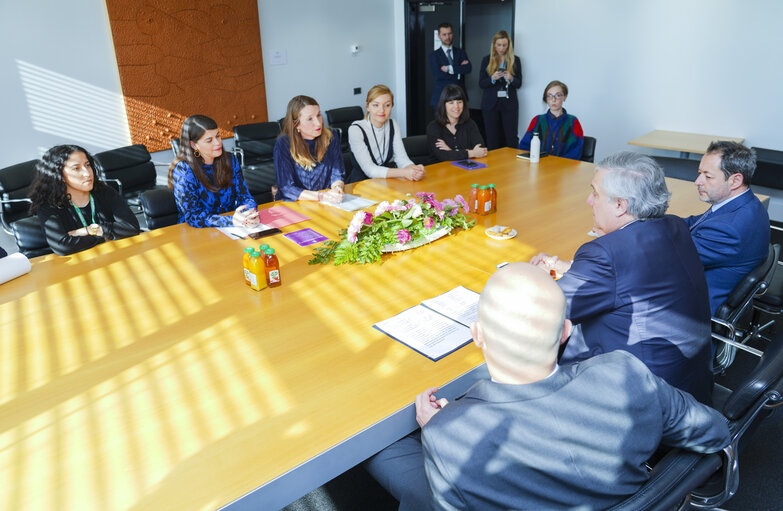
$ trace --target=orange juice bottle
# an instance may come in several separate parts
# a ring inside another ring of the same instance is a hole
[[[489,184],[488,187],[491,197],[490,196],[491,203],[491,207],[489,211],[489,213],[495,213],[497,210],[497,193],[495,184]]]
[[[251,284],[249,266],[250,258],[253,251],[253,247],[248,247],[244,249],[243,261],[244,277],[246,285],[250,286]]]
[[[249,266],[250,274],[251,288],[255,290],[259,291],[267,287],[266,279],[264,277],[264,264],[261,255],[258,251],[254,250],[251,254]]]
[[[257,250],[259,251],[262,259],[265,257],[265,250],[271,247],[267,244],[263,244],[259,246]]]
[[[480,215],[486,215],[491,207],[491,196],[489,190],[487,186],[481,186],[478,193],[477,208],[476,213]]]
[[[274,249],[270,248],[265,251],[265,257],[264,262],[266,277],[266,282],[269,287],[276,287],[281,285],[281,280],[279,266],[279,262]]]
[[[478,200],[479,184],[472,184],[469,195],[468,205],[471,212],[478,212],[478,206],[477,202]]]

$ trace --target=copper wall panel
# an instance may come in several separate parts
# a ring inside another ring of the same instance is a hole
[[[131,1],[125,0],[106,0],[124,99],[133,143],[144,143],[150,151],[167,149],[172,138],[178,137],[184,119],[191,114],[204,114],[216,120],[224,137],[234,136],[230,128],[237,125],[267,120],[267,113],[257,4],[256,0],[232,0],[228,2],[204,0]]]

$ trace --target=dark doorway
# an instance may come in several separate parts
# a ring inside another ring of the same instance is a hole
[[[406,7],[406,86],[407,108],[407,135],[425,134],[427,124],[434,116],[430,101],[434,78],[429,68],[429,55],[434,49],[436,39],[435,34],[438,24],[445,21],[450,22],[454,29],[454,45],[464,47],[473,65],[473,71],[466,77],[466,85],[471,107],[471,115],[483,131],[483,124],[480,112],[481,91],[478,85],[479,66],[483,57],[489,53],[492,36],[499,30],[506,30],[514,37],[514,0],[446,0],[440,1],[408,0]]]

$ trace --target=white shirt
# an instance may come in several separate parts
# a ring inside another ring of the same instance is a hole
[[[398,124],[392,119],[385,123],[382,128],[375,128],[368,119],[363,119],[352,124],[348,130],[348,136],[351,151],[365,174],[371,178],[386,178],[389,168],[374,164],[373,159],[383,162],[388,152],[389,142],[389,123],[394,122],[394,136],[392,142],[392,159],[399,169],[413,164],[406,152],[402,140]],[[369,152],[362,135],[361,128],[366,133],[370,148]]]

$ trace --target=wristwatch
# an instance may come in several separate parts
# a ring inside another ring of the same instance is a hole
[[[87,228],[88,233],[91,235],[97,235],[98,233],[99,225],[97,224],[90,224]]]

